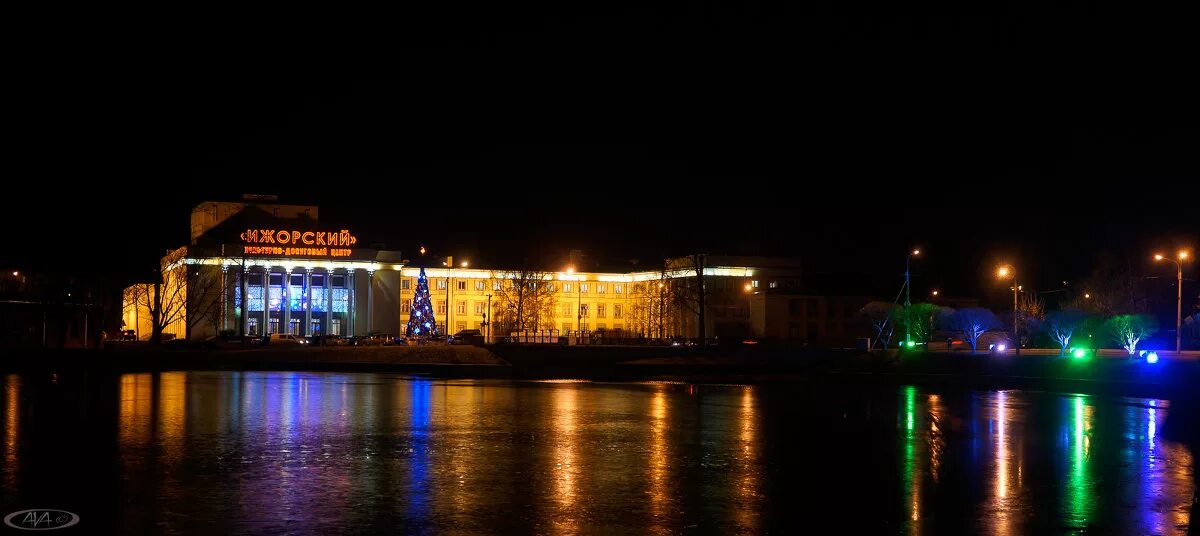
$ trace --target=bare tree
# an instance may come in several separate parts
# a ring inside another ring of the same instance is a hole
[[[215,334],[221,313],[223,288],[221,273],[218,268],[210,266],[185,266],[181,267],[185,287],[185,305],[184,318],[186,329],[186,337],[190,339],[195,328],[205,323],[212,326]],[[178,278],[181,274],[177,273],[172,276]]]
[[[161,259],[159,268],[152,281],[133,285],[125,289],[124,305],[127,309],[132,307],[139,311],[144,311],[148,314],[151,326],[151,334],[148,340],[149,344],[158,344],[162,342],[164,330],[185,318],[187,305],[187,284],[186,247],[171,251]]]
[[[528,329],[539,329],[548,322],[552,325],[553,311],[556,296],[551,273],[533,268],[526,267],[517,270],[492,273],[493,286],[499,288],[496,292],[497,306],[496,321],[502,333],[506,331],[522,332]]]
[[[977,351],[978,338],[986,332],[999,326],[999,321],[993,312],[985,308],[973,307],[959,310],[953,315],[955,328],[963,333],[973,352]]]
[[[894,324],[893,320],[899,307],[893,303],[876,301],[867,303],[859,312],[870,324],[875,333],[872,347],[882,344],[882,349],[887,349],[894,332]]]
[[[1060,355],[1064,355],[1076,330],[1080,328],[1084,319],[1084,313],[1078,309],[1070,308],[1052,312],[1046,315],[1045,324],[1046,330],[1051,336],[1060,346]]]
[[[697,336],[702,341],[706,339],[707,303],[707,293],[705,283],[704,272],[707,256],[703,254],[694,254],[683,257],[667,260],[665,264],[666,272],[670,274],[677,274],[684,277],[672,280],[671,291],[674,303],[680,307],[688,310],[697,317]]]
[[[1126,315],[1117,315],[1109,319],[1106,324],[1111,337],[1132,357],[1136,355],[1138,343],[1156,332],[1158,328],[1157,321],[1153,316],[1141,314],[1128,314]]]

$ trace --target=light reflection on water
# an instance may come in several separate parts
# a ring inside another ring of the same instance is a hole
[[[173,372],[123,375],[114,381],[111,428],[119,479],[87,483],[127,505],[110,523],[117,533],[341,533],[351,526],[370,531],[449,533],[635,534],[792,532],[804,527],[808,514],[851,513],[862,532],[1027,534],[1105,530],[1120,533],[1175,534],[1187,529],[1193,459],[1188,447],[1165,440],[1158,433],[1170,410],[1168,401],[1006,391],[945,393],[906,385],[896,390],[849,392],[826,388],[645,383],[450,381],[363,374]],[[15,506],[36,482],[40,429],[30,428],[47,405],[32,404],[28,378],[9,374],[4,380],[3,474],[5,506]],[[899,484],[871,497],[874,480]],[[854,412],[855,403],[884,411]],[[828,488],[851,493],[826,497]],[[851,485],[829,486],[842,476]]]

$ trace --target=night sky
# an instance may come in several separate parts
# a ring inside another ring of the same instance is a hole
[[[1183,23],[1065,12],[1030,18],[835,17],[779,12],[764,4],[713,5],[604,10],[596,13],[510,12],[507,5],[461,17],[453,13],[404,13],[380,20],[365,14],[299,24],[164,27],[143,34],[128,27],[69,22],[46,35],[38,52],[57,61],[25,60],[10,83],[11,153],[4,226],[8,240],[0,265],[23,269],[90,270],[121,281],[146,270],[165,249],[186,243],[188,210],[203,200],[237,200],[242,193],[278,194],[281,202],[320,205],[322,222],[346,226],[368,242],[382,242],[409,255],[420,245],[482,265],[500,266],[526,257],[551,258],[575,248],[610,267],[693,251],[799,257],[810,271],[860,274],[869,291],[897,288],[906,250],[915,245],[929,253],[916,269],[920,284],[964,297],[1004,293],[989,277],[995,262],[1010,259],[1042,289],[1087,275],[1098,255],[1134,259],[1149,271],[1149,254],[1157,247],[1200,244],[1200,131],[1173,99],[1174,84],[1123,68],[1148,69],[1185,49]]]

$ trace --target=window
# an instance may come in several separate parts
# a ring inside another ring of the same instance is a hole
[[[283,286],[283,274],[274,273],[270,274],[269,283],[272,286]]]
[[[302,287],[304,284],[304,274],[292,274],[290,277],[290,284],[293,286],[298,286]]]
[[[458,301],[456,305],[456,314],[465,315],[467,311],[467,301]]]
[[[596,310],[597,312],[597,318],[606,318],[606,305],[601,303],[602,304],[597,304]]]
[[[589,317],[589,304],[579,304],[579,317]]]
[[[492,290],[495,291],[501,291],[502,287],[502,281],[493,281],[492,286]]]
[[[618,319],[623,318],[623,309],[621,304],[614,304],[613,309],[613,318]]]
[[[445,315],[447,311],[447,304],[445,300],[439,300],[437,303],[437,314],[441,315]]]
[[[401,313],[406,313],[404,314],[410,313],[411,309],[411,303],[407,300],[402,302],[401,307]]]
[[[462,331],[466,329],[466,322],[456,322],[457,331],[461,332]]]
[[[551,282],[545,284],[548,292],[554,292],[555,290],[555,284]]]
[[[752,283],[752,288],[759,288],[759,281],[757,280],[753,280]]]
[[[334,274],[331,279],[332,279],[332,286],[335,288],[345,288],[346,284],[346,279],[345,275],[341,274]]]
[[[572,317],[572,308],[571,304],[562,304],[562,317]]]
[[[568,293],[573,292],[573,284],[568,282],[564,283],[563,284],[563,291],[564,293]]]
[[[622,294],[624,289],[624,285],[621,283],[615,283],[613,287],[614,287],[614,293],[617,294]]]
[[[598,294],[605,294],[606,292],[606,285],[602,283],[598,283],[596,286],[596,290]]]
[[[770,281],[769,284],[769,288],[771,288],[773,289],[778,287],[778,282],[776,281]]]
[[[485,284],[483,280],[476,280],[474,285],[474,289],[477,291],[484,291],[485,289]]]
[[[485,302],[480,302],[478,301],[473,304],[475,305],[474,310],[475,315],[483,315],[485,311],[486,307]]]
[[[589,285],[586,283],[580,283],[580,293],[581,293],[585,294],[589,292]]]
[[[401,289],[404,290],[410,290],[411,288],[411,278],[403,278],[401,282]]]
[[[467,289],[467,282],[463,280],[458,280],[456,282],[457,285],[455,290],[464,291]]]
[[[436,289],[439,290],[446,290],[447,288],[447,280],[445,279],[440,279],[436,280]]]

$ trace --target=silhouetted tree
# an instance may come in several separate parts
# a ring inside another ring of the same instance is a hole
[[[983,334],[999,326],[999,320],[993,312],[985,308],[973,307],[959,310],[953,316],[955,328],[963,333],[965,338],[970,345],[972,352],[976,352],[978,339]]]
[[[1075,332],[1082,326],[1084,319],[1084,314],[1080,309],[1069,308],[1047,314],[1044,325],[1047,332],[1060,346],[1060,356],[1065,353]]]

